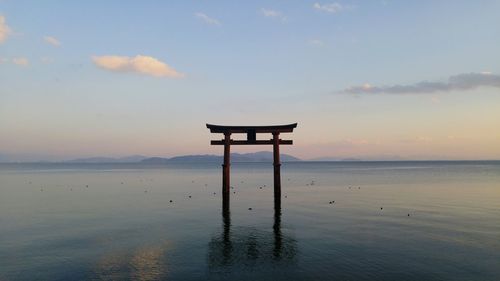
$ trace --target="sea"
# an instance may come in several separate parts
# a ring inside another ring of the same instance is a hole
[[[154,165],[136,164],[64,164],[46,163],[24,164],[0,164],[0,280],[327,280],[465,280],[500,280],[500,161],[397,161],[393,162],[290,162],[282,164],[281,176],[282,188],[281,205],[275,205],[273,192],[273,167],[271,163],[232,163],[231,168],[231,183],[229,208],[223,208],[221,189],[222,169],[219,163],[193,163]]]

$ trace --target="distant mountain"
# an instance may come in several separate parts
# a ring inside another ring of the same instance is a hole
[[[83,158],[75,159],[67,161],[65,162],[72,163],[131,163],[140,162],[145,159],[147,158],[147,157],[139,155],[135,155],[131,156],[117,158],[107,157],[97,157]]]
[[[183,156],[178,156],[170,158],[155,157],[147,158],[142,160],[141,163],[150,164],[155,164],[178,163],[184,163],[207,162],[218,162],[222,161],[222,156],[210,155],[187,155]]]
[[[231,154],[231,160],[234,162],[272,162],[273,160],[273,153],[268,151],[261,151],[259,152],[242,154],[236,153]],[[280,154],[280,160],[284,162],[301,161],[301,159],[295,157],[287,154]]]
[[[153,164],[176,163],[188,163],[211,162],[215,162],[222,163],[223,159],[223,156],[213,155],[187,155],[183,156],[179,156],[170,158],[165,158],[155,157],[143,159],[141,163]],[[231,162],[273,162],[273,152],[262,151],[262,152],[239,154],[241,153],[231,153]],[[283,162],[298,161],[302,160],[290,155],[284,154],[280,154],[280,160]]]
[[[169,158],[155,157],[149,157],[151,158],[146,158],[140,161],[140,163],[151,164],[163,164],[168,163]]]
[[[168,160],[171,163],[184,163],[203,162],[217,162],[222,161],[223,157],[222,156],[212,155],[187,155],[183,156],[179,156],[173,157]]]

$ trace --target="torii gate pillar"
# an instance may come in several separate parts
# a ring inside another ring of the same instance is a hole
[[[222,167],[223,167],[222,172],[222,189],[223,201],[229,201],[230,189],[230,137],[231,133],[224,133],[224,155]]]
[[[224,134],[224,139],[220,140],[212,140],[211,145],[224,145],[224,157],[222,167],[222,183],[223,205],[223,210],[225,211],[229,210],[230,187],[230,145],[273,145],[274,191],[274,196],[275,208],[279,208],[281,203],[281,184],[280,169],[281,165],[280,160],[280,145],[289,145],[293,144],[292,140],[280,140],[280,133],[291,133],[298,123],[294,123],[294,124],[270,126],[224,126],[207,124],[207,128],[209,128],[211,133],[220,133]],[[256,140],[256,133],[271,133],[273,137],[272,139],[264,140]],[[232,140],[230,135],[234,133],[240,133],[247,134],[247,140]]]
[[[280,160],[279,139],[279,132],[273,132],[273,156],[274,178],[274,199],[275,205],[280,205],[281,201],[281,182],[280,169],[281,165]]]

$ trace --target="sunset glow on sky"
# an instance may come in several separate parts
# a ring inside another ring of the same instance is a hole
[[[167,157],[184,154],[222,154],[221,147],[208,145],[210,140],[219,137],[210,134],[204,124],[255,125],[299,123],[295,133],[281,137],[294,140],[294,145],[283,147],[282,152],[306,159],[325,157],[373,159],[500,159],[500,1],[150,1],[26,1],[0,0],[0,161],[64,160],[78,157],[143,155]],[[236,147],[232,152],[250,152],[272,147]]]

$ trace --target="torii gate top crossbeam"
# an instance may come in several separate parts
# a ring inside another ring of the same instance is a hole
[[[288,133],[293,132],[293,129],[297,127],[297,123],[292,123],[294,124],[282,125],[260,126],[230,126],[220,125],[206,124],[207,128],[210,129],[211,134],[212,133],[253,133],[251,132],[258,133]]]
[[[234,140],[230,139],[224,140],[212,140],[211,143],[213,145],[273,145],[274,143],[273,139],[265,140],[257,140],[256,135],[258,133],[271,133],[274,135],[278,135],[281,133],[291,133],[297,126],[297,123],[285,125],[259,126],[229,126],[206,124],[207,128],[209,128],[211,133],[221,133],[229,137],[232,133],[247,134],[247,140]],[[293,140],[286,140],[278,139],[277,144],[285,145],[289,145],[293,144]]]

